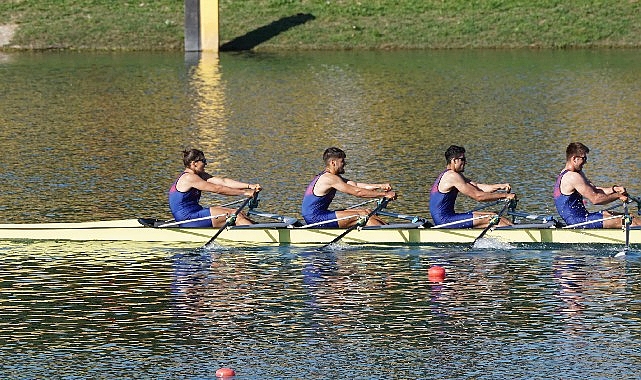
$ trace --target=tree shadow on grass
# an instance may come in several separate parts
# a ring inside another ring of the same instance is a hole
[[[301,25],[316,18],[311,14],[307,14],[299,13],[295,15],[282,18],[269,24],[256,29],[242,36],[233,39],[221,45],[219,51],[244,51],[249,50],[265,42],[281,33],[299,25]]]

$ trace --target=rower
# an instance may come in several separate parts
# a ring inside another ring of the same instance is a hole
[[[510,183],[490,184],[485,184],[474,182],[463,175],[466,163],[465,148],[451,144],[445,152],[445,156],[447,165],[445,170],[439,174],[432,187],[429,201],[432,218],[436,226],[447,224],[449,228],[485,228],[490,225],[507,226],[512,224],[507,218],[502,217],[498,220],[498,224],[492,219],[498,214],[491,212],[472,211],[465,213],[456,213],[454,207],[459,192],[480,202],[489,202],[503,199],[516,200],[516,195],[510,192],[511,188]],[[506,192],[497,192],[502,190]]]
[[[236,210],[220,206],[204,207],[199,204],[202,191],[210,192],[225,195],[243,195],[251,198],[263,188],[258,184],[253,184],[242,182],[227,178],[213,176],[205,171],[207,161],[203,152],[197,149],[183,150],[183,163],[185,168],[170,188],[168,195],[170,209],[176,221],[190,221],[180,225],[180,227],[212,227],[219,228],[227,222],[226,216],[234,214]],[[235,215],[235,225],[248,225],[254,223],[242,212]]]
[[[629,196],[625,187],[616,185],[602,187],[596,186],[589,180],[582,170],[588,159],[589,148],[580,142],[573,142],[566,147],[566,162],[564,168],[557,177],[554,189],[554,199],[556,208],[559,214],[569,227],[588,228],[622,228],[623,216],[628,217],[630,215],[623,215],[607,210],[588,212],[582,199],[586,198],[594,205],[604,205],[619,200],[625,203],[629,201]],[[635,215],[631,221],[631,226],[641,226],[641,219]]]
[[[331,211],[329,207],[337,191],[363,198],[378,198],[385,197],[391,199],[396,199],[396,194],[389,183],[382,183],[374,184],[357,182],[343,178],[341,175],[345,173],[346,155],[344,151],[335,147],[331,147],[324,150],[323,159],[325,166],[324,171],[315,176],[307,188],[302,201],[302,215],[307,224],[314,224],[320,228],[348,228],[357,224],[360,218],[369,217],[366,222],[367,226],[384,225],[384,221],[376,215],[369,215],[371,210],[363,209],[351,209]]]

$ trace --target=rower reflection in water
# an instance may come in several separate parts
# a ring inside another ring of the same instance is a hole
[[[346,159],[346,153],[338,148],[332,147],[325,150],[323,157],[325,165],[325,170],[317,175],[308,186],[302,201],[302,214],[307,224],[316,224],[320,228],[346,228],[354,226],[361,216],[367,216],[371,210],[361,209],[352,209],[333,211],[328,209],[337,191],[363,198],[376,198],[385,197],[391,199],[396,199],[396,194],[389,183],[379,184],[373,184],[357,182],[346,179],[340,175],[345,173]],[[368,226],[385,224],[385,222],[376,215],[372,215],[367,221]]]
[[[207,161],[203,152],[197,149],[183,150],[183,161],[185,168],[171,187],[168,195],[170,209],[176,221],[188,221],[179,226],[184,227],[222,227],[226,222],[226,216],[234,213],[236,210],[219,206],[204,207],[199,204],[202,191],[206,191],[224,195],[243,195],[247,197],[251,197],[262,189],[260,184],[251,184],[237,181],[232,179],[213,176],[205,171]],[[254,223],[241,212],[236,217],[235,225],[246,225]]]
[[[587,198],[592,204],[599,205],[607,204],[617,200],[628,202],[628,194],[625,187],[617,185],[606,187],[598,187],[588,180],[582,169],[588,159],[589,148],[580,142],[573,142],[566,147],[566,165],[557,178],[554,189],[554,200],[558,213],[569,226],[577,225],[581,228],[620,228],[622,224],[622,217],[615,213],[607,210],[592,212],[588,212],[585,206],[583,198]],[[631,221],[632,226],[641,226],[641,219],[633,217]]]
[[[509,183],[495,184],[487,184],[477,183],[467,178],[463,174],[466,165],[465,148],[458,146],[452,145],[444,152],[447,164],[446,169],[440,173],[432,187],[430,195],[430,213],[436,226],[448,224],[448,228],[486,228],[496,213],[472,211],[464,213],[455,213],[455,202],[459,192],[479,202],[487,202],[505,199],[515,199],[517,195],[510,193],[511,187]],[[511,225],[510,221],[505,218],[501,217],[498,226]],[[502,189],[506,192],[496,192]]]

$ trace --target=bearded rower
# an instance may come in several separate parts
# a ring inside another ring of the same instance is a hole
[[[383,196],[390,199],[396,199],[396,194],[389,183],[379,184],[373,184],[357,182],[346,179],[340,176],[345,173],[346,155],[344,151],[338,148],[332,147],[325,150],[323,157],[325,165],[325,170],[314,177],[305,192],[302,203],[302,215],[307,224],[318,224],[318,228],[346,228],[354,226],[358,221],[359,217],[368,215],[371,211],[364,209],[352,209],[333,211],[328,209],[337,191],[363,198],[379,198]],[[386,224],[380,217],[373,215],[367,220],[367,225],[372,226]]]

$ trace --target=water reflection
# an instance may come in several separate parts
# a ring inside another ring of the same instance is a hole
[[[233,163],[228,160],[230,156],[227,145],[229,139],[226,135],[228,112],[226,108],[225,95],[227,91],[220,71],[219,57],[217,53],[196,53],[197,60],[191,70],[190,83],[194,91],[193,101],[194,107],[194,118],[193,122],[196,127],[195,139],[191,142],[192,146],[208,152],[214,152],[209,169],[215,172],[222,171],[228,166]]]
[[[332,252],[290,248],[269,248],[198,250],[140,246],[134,249],[121,243],[89,246],[79,243],[15,244],[3,246],[0,268],[4,274],[0,311],[3,315],[0,360],[5,361],[35,350],[45,359],[57,354],[72,364],[66,369],[56,366],[37,368],[51,374],[68,374],[93,360],[92,370],[103,369],[106,362],[114,364],[105,372],[120,377],[129,372],[126,357],[158,364],[176,355],[189,355],[192,359],[172,369],[163,366],[165,376],[179,370],[205,377],[218,367],[197,353],[215,349],[215,362],[241,369],[248,376],[263,375],[274,369],[284,377],[303,377],[323,362],[338,363],[357,378],[375,371],[384,375],[401,362],[408,365],[428,356],[432,365],[446,367],[447,363],[459,362],[461,375],[468,378],[474,371],[463,365],[481,353],[496,364],[509,362],[554,346],[555,355],[570,360],[576,356],[577,342],[584,346],[578,352],[593,355],[613,349],[608,337],[626,340],[619,332],[630,331],[629,339],[636,337],[638,263],[615,260],[600,251],[555,252],[518,250],[503,253],[484,250],[460,252],[446,248],[363,249]],[[447,269],[446,281],[435,284],[428,279],[428,268],[436,263]],[[508,365],[504,369],[522,375],[548,367],[521,368]],[[404,370],[407,376],[424,377],[425,366]],[[552,361],[552,366],[559,370],[563,365]],[[156,374],[150,366],[142,371]],[[501,359],[492,356],[501,351]]]
[[[584,269],[585,265],[583,258],[567,257],[560,256],[553,262],[554,276],[559,285],[558,294],[558,298],[564,303],[559,307],[559,311],[570,313],[578,313],[586,307],[583,294],[586,286],[590,285],[587,281],[587,274]]]
[[[625,183],[632,192],[640,186],[641,168],[634,156],[639,116],[638,55],[637,51],[504,51],[440,51],[436,52],[260,53],[184,56],[180,54],[13,54],[0,67],[5,83],[0,107],[1,137],[7,144],[0,162],[6,169],[0,176],[4,183],[18,183],[20,191],[6,187],[5,219],[12,221],[72,221],[129,216],[167,217],[166,190],[180,167],[180,151],[187,146],[199,146],[215,158],[217,171],[226,176],[259,182],[265,186],[264,199],[271,211],[298,216],[301,194],[310,177],[323,167],[320,156],[327,146],[338,145],[348,152],[350,165],[347,174],[350,178],[392,182],[402,197],[391,206],[404,213],[427,214],[427,187],[444,165],[443,152],[450,143],[464,145],[469,151],[469,175],[487,183],[508,180],[521,197],[520,208],[540,214],[554,213],[550,194],[554,179],[563,164],[563,150],[569,141],[581,140],[589,144],[594,156],[586,171],[597,183]],[[347,207],[351,199],[338,197],[336,202]],[[461,208],[474,208],[474,203],[462,203]],[[23,162],[33,163],[24,171]]]

